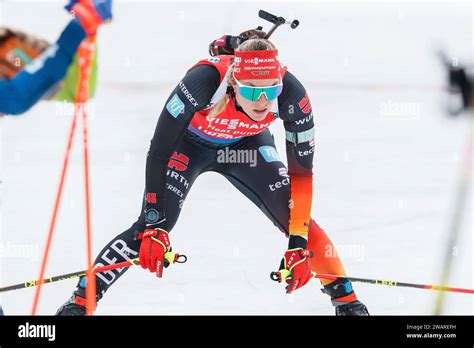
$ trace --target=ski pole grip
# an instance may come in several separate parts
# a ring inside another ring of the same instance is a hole
[[[280,281],[279,279],[278,272],[271,272],[270,277],[273,281]]]
[[[170,264],[179,263],[185,263],[187,260],[187,256],[185,255],[171,252],[167,252],[164,256],[165,256],[165,260]]]
[[[291,276],[291,272],[289,270],[283,269],[277,272],[271,272],[270,277],[273,281],[277,281],[280,282],[285,280],[289,277]]]

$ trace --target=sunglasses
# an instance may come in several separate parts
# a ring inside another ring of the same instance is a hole
[[[237,88],[240,95],[244,98],[251,101],[255,102],[259,100],[262,94],[264,94],[267,100],[271,101],[276,99],[281,93],[283,89],[283,85],[282,83],[272,86],[260,87],[250,86],[244,85],[237,80],[234,75],[234,78],[237,84]]]

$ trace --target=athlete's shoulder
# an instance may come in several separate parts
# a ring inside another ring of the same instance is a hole
[[[222,79],[218,70],[216,70],[213,66],[204,64],[197,64],[187,71],[187,72],[181,83],[185,83],[191,89],[198,94],[204,95],[206,99],[209,95],[211,96],[217,89],[220,84]]]
[[[283,79],[283,91],[291,91],[304,89],[303,85],[297,77],[293,74],[290,71],[286,70]]]
[[[298,102],[306,93],[305,87],[303,85],[290,71],[286,71],[286,72],[283,78],[283,89],[281,94],[278,99],[280,104],[294,104]]]
[[[176,89],[178,96],[182,96],[191,101],[192,107],[191,109],[200,110],[207,106],[218,89],[223,79],[218,69],[212,64],[203,63],[207,60],[201,60],[190,68],[179,83]]]
[[[207,58],[200,59],[195,65],[202,64],[216,66],[224,66],[229,67],[232,63],[234,59],[234,55],[216,55],[218,56],[214,56]]]
[[[205,58],[200,60],[195,64],[192,66],[190,70],[193,69],[198,66],[209,66],[214,68],[218,72],[221,79],[223,79],[228,69],[232,63],[232,61],[234,57],[233,55],[221,55],[217,56],[214,56],[209,58]]]
[[[283,111],[280,116],[283,120],[294,121],[308,117],[312,112],[312,110],[308,95],[305,88],[298,78],[294,76],[291,72],[287,71],[286,72],[283,79],[283,89],[281,94],[278,99],[279,103],[279,109]]]

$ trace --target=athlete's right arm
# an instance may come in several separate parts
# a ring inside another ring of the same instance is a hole
[[[164,216],[167,164],[172,154],[178,146],[195,112],[206,107],[220,84],[219,71],[210,65],[198,65],[189,71],[179,83],[168,98],[159,118],[151,143],[147,158],[146,169],[146,201],[145,208],[148,225],[167,229],[166,221],[160,223]]]

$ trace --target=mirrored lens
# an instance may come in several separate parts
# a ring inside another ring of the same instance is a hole
[[[240,85],[239,83],[238,90],[240,95],[246,99],[253,101],[258,101],[262,94],[266,95],[267,100],[273,100],[277,98],[281,94],[283,86],[280,84],[275,86],[263,87],[255,87]]]

